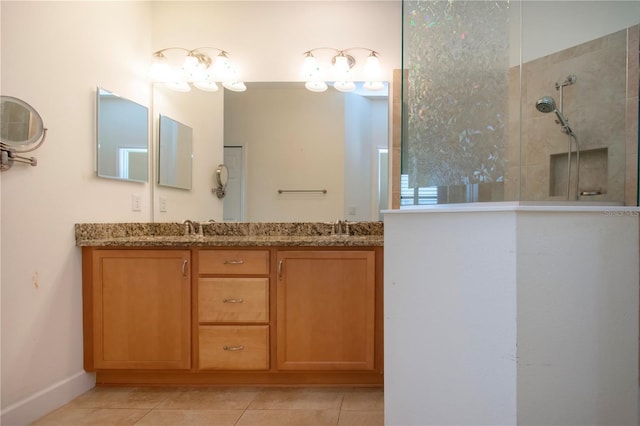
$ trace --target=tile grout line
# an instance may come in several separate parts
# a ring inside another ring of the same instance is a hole
[[[343,391],[338,412],[338,416],[337,420],[336,425],[337,426],[340,424],[340,419],[342,415],[343,406],[344,404],[345,394]]]
[[[264,388],[259,388],[259,390],[252,398],[248,403],[234,423],[234,426],[237,426],[248,409],[255,400],[264,390]]]

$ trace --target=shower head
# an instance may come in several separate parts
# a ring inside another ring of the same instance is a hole
[[[569,125],[567,120],[561,112],[557,109],[555,101],[553,97],[548,96],[544,96],[536,101],[536,106],[537,110],[543,113],[547,113],[554,112],[558,118],[558,122],[562,127],[567,134],[571,135],[575,135]]]
[[[552,97],[548,96],[544,96],[536,101],[536,106],[537,110],[543,113],[547,113],[552,112],[557,110],[555,101]]]

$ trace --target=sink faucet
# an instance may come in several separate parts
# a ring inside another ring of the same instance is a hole
[[[334,224],[333,222],[332,233],[333,235],[346,236],[350,235],[349,226],[348,222],[346,220],[342,220],[338,219]]]
[[[204,232],[203,229],[205,225],[207,225],[215,223],[215,220],[211,219],[207,220],[207,221],[199,223],[196,222],[197,228],[198,228],[197,233],[198,236],[204,236]]]
[[[196,230],[197,223],[191,220],[188,219],[183,221],[184,229],[184,235],[186,236],[195,234]]]
[[[181,223],[184,225],[184,235],[191,235],[193,232],[193,221],[187,219]]]

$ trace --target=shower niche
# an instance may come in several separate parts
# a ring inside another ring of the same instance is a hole
[[[550,181],[549,196],[553,198],[562,198],[567,199],[567,191],[568,187],[570,191],[568,199],[577,199],[585,201],[599,201],[608,194],[609,154],[608,147],[601,148],[581,150],[579,160],[579,174],[577,166],[578,160],[575,152],[572,152],[570,163],[572,172],[567,171],[569,161],[567,152],[550,155]],[[579,184],[576,189],[576,180]]]

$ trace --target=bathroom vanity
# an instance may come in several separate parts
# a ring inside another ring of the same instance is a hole
[[[383,231],[381,223],[350,223],[351,236],[333,235],[330,223],[280,224],[217,223],[205,225],[203,235],[183,235],[183,224],[76,224],[76,243],[82,247],[83,275],[84,364],[87,371],[95,371],[97,384],[352,385],[383,386],[382,303]]]

